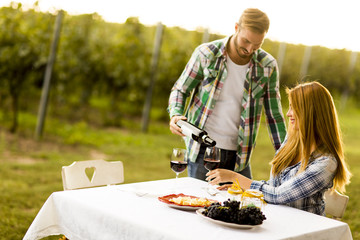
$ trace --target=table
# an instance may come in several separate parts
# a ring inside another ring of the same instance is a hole
[[[25,240],[39,239],[51,235],[63,234],[72,240],[104,240],[129,239],[133,240],[140,239],[165,239],[173,240],[184,239],[189,240],[210,239],[229,239],[264,240],[287,239],[299,240],[303,239],[346,240],[352,239],[350,228],[346,223],[317,215],[286,206],[267,204],[263,210],[267,219],[261,225],[251,229],[237,229],[219,225],[202,218],[193,211],[188,211],[172,208],[158,200],[157,197],[177,192],[201,197],[205,197],[222,201],[227,199],[229,195],[225,192],[211,197],[204,189],[206,182],[188,177],[184,178],[161,180],[112,186],[56,192],[52,193],[38,213],[24,237]]]

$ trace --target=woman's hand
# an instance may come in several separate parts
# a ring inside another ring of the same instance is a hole
[[[222,185],[216,188],[219,190],[225,190],[225,191],[229,189],[232,185],[233,184],[226,184]]]
[[[208,172],[206,175],[207,176],[206,180],[211,182],[208,182],[213,185],[225,182],[235,182],[236,180],[237,179],[241,188],[246,189],[250,189],[251,184],[252,180],[236,172],[230,170],[218,168],[218,169],[213,170]]]
[[[206,180],[210,182],[209,183],[213,185],[218,184],[224,182],[234,182],[236,178],[237,173],[233,171],[219,168],[208,172],[206,175],[207,176]]]

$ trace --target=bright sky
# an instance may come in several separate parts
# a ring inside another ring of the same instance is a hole
[[[185,0],[178,1],[165,0],[43,0],[39,0],[40,10],[53,12],[62,8],[70,14],[92,13],[96,12],[102,16],[106,21],[123,23],[129,17],[137,16],[142,24],[153,25],[160,22],[167,26],[179,26],[191,30],[201,27],[209,29],[210,33],[219,33],[225,35],[233,34],[236,22],[245,8],[256,7],[267,13],[270,19],[270,28],[267,38],[274,40],[298,44],[313,45],[321,45],[327,47],[360,51],[360,35],[359,30],[360,19],[359,15],[360,1],[356,0],[303,0],[299,1],[285,0]],[[12,0],[14,1],[32,5],[36,0]],[[0,6],[7,6],[11,0],[0,0]]]

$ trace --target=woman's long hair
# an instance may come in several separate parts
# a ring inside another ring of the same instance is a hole
[[[344,157],[342,140],[340,128],[336,110],[331,94],[324,86],[317,82],[311,82],[298,85],[292,89],[286,89],[289,99],[298,128],[293,127],[289,127],[287,143],[281,148],[271,162],[272,168],[272,173],[276,175],[286,168],[295,164],[301,160],[301,165],[299,172],[304,171],[308,165],[311,153],[311,147],[315,145],[317,151],[324,153],[329,153],[335,156],[338,164],[336,174],[333,181],[333,189],[337,189],[341,192],[345,192],[345,185],[349,183],[351,175],[346,164]]]

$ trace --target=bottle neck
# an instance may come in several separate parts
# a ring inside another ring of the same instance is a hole
[[[216,141],[215,141],[212,139],[207,135],[203,135],[201,139],[202,139],[202,141],[205,145],[210,146],[212,147],[216,145]]]

